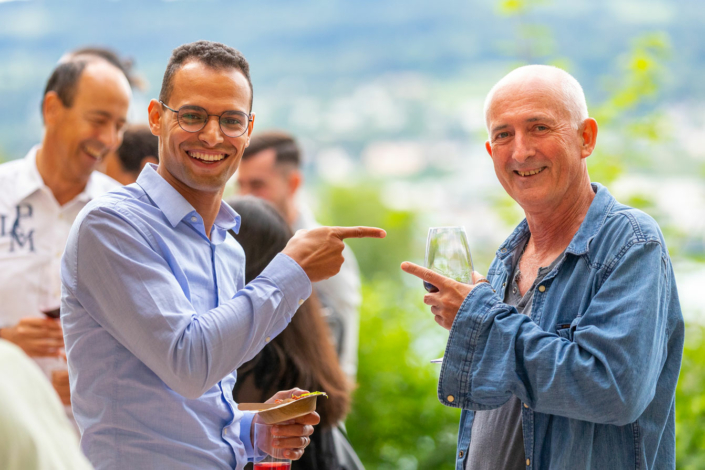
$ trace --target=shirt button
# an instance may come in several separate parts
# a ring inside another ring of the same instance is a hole
[[[271,338],[272,337],[266,337],[265,341],[268,343],[269,341],[270,343]]]
[[[507,251],[506,248],[502,248],[501,251],[503,253],[505,253]]]
[[[197,222],[197,220],[198,220],[196,216],[192,216],[191,219],[192,222]]]
[[[227,428],[224,428],[223,433],[224,436],[227,435]]]
[[[462,452],[461,450],[459,453],[459,458],[463,458],[464,454],[463,450]]]
[[[299,306],[301,306],[304,302],[303,298],[302,300],[301,298],[298,303]]]
[[[530,459],[527,459],[526,462],[526,466],[530,466]]]
[[[528,407],[529,409],[528,404],[524,403],[523,406],[528,409]]]
[[[451,403],[455,402],[454,401],[454,396],[450,395],[447,397],[447,401]]]
[[[540,293],[541,292],[545,292],[546,288],[544,285],[540,285],[538,289]]]

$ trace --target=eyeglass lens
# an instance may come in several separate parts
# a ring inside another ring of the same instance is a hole
[[[178,120],[181,127],[188,132],[197,132],[204,128],[209,118],[208,113],[202,108],[196,107],[184,106],[178,110]],[[248,116],[244,113],[233,111],[229,111],[222,114],[219,118],[220,127],[223,133],[230,137],[238,137],[242,135],[247,131],[248,125]]]

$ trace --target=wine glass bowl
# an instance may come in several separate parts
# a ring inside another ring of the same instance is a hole
[[[472,278],[473,264],[466,233],[464,227],[430,227],[428,233],[425,258],[425,266],[433,271],[462,283],[471,284]],[[424,280],[424,288],[430,292],[438,292],[436,287]]]

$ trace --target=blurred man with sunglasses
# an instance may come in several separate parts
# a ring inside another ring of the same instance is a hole
[[[241,469],[258,456],[252,447],[253,414],[240,412],[233,400],[234,371],[286,327],[299,305],[311,294],[311,283],[335,275],[343,262],[344,237],[384,237],[384,230],[362,227],[324,227],[297,234],[256,280],[244,286],[244,253],[227,230],[239,230],[240,218],[221,198],[226,183],[236,170],[251,134],[256,116],[251,112],[253,95],[247,60],[237,51],[220,43],[200,41],[175,48],[167,65],[159,98],[149,104],[149,126],[159,138],[159,166],[147,165],[135,183],[88,205],[73,226],[62,262],[62,322],[66,338],[75,416],[82,431],[82,448],[95,468]],[[299,459],[320,417],[311,413],[274,427],[274,446],[283,449],[287,458]],[[270,401],[289,398],[299,389],[277,393]]]
[[[64,343],[61,327],[57,319],[61,290],[59,272],[60,260],[71,225],[78,213],[90,200],[118,186],[116,182],[95,170],[102,158],[120,144],[131,95],[128,66],[113,51],[97,48],[84,48],[66,55],[54,69],[46,85],[41,108],[45,127],[42,141],[30,150],[25,158],[0,165],[0,295],[3,299],[0,308],[0,337],[16,344],[28,355],[36,360],[50,379],[70,414],[70,394],[65,360],[61,356]]]

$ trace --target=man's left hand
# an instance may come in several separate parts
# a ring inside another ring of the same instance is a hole
[[[435,317],[435,321],[445,329],[450,330],[460,307],[467,296],[476,286],[479,281],[484,278],[480,273],[476,272],[472,273],[473,284],[470,285],[461,283],[437,273],[431,270],[409,262],[404,262],[401,266],[402,270],[419,278],[435,286],[438,290],[437,292],[429,293],[424,296],[424,304],[431,306],[431,311]]]
[[[305,449],[310,443],[310,437],[314,431],[313,426],[320,422],[320,417],[315,411],[292,420],[279,423],[272,426],[272,447],[282,449],[286,449],[284,453],[285,457],[293,460],[297,460],[301,458]],[[277,400],[283,400],[291,397],[295,395],[300,395],[307,392],[299,388],[295,388],[290,390],[278,392],[265,403],[273,403]],[[258,415],[252,423],[260,423]]]
[[[59,396],[62,402],[66,406],[71,406],[70,396],[70,387],[68,370],[52,370],[52,384],[54,388]]]

